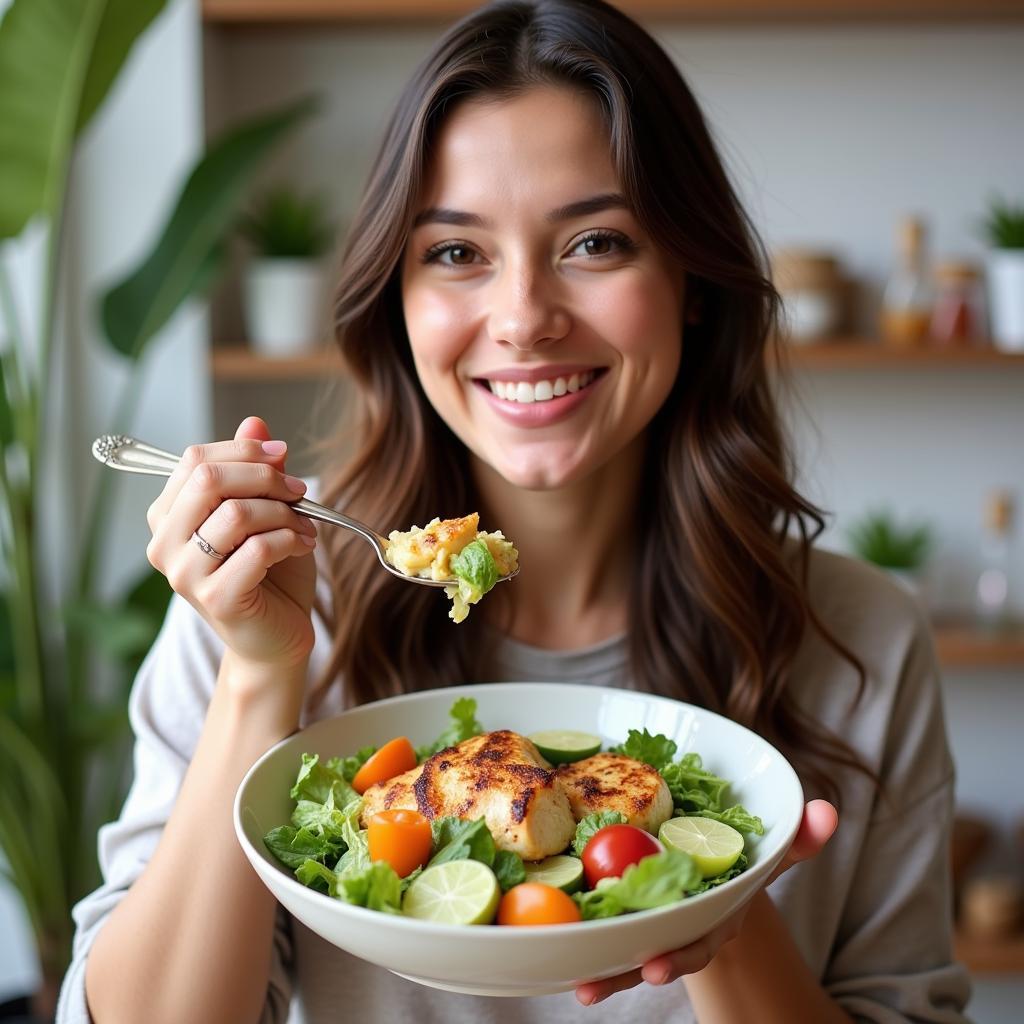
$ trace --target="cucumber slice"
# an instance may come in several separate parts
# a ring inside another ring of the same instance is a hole
[[[475,860],[453,860],[428,867],[410,885],[405,895],[402,906],[403,913],[418,919],[447,924],[478,925],[489,924],[496,914],[501,894],[497,878],[489,867]]]
[[[579,891],[583,884],[583,865],[579,858],[567,855],[555,855],[538,862],[525,862],[526,881],[547,884],[569,894]]]
[[[601,750],[602,742],[598,736],[583,732],[571,730],[548,730],[534,733],[528,737],[537,747],[542,756],[553,764],[562,764],[574,762],[595,755]]]

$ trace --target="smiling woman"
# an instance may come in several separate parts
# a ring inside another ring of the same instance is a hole
[[[750,1024],[962,1021],[967,979],[952,961],[947,861],[953,777],[926,623],[908,595],[864,567],[813,548],[823,515],[799,494],[765,365],[779,298],[766,278],[761,247],[731,187],[697,104],[671,59],[641,27],[601,0],[500,0],[461,20],[434,47],[401,94],[346,244],[334,301],[336,338],[354,388],[355,455],[343,464],[329,446],[319,497],[369,524],[428,523],[474,511],[517,543],[521,571],[456,630],[429,589],[399,585],[343,530],[316,542],[288,506],[303,483],[284,477],[285,448],[259,419],[244,421],[234,440],[194,447],[150,510],[151,557],[180,595],[135,691],[139,776],[123,818],[105,834],[108,886],[86,902],[67,1004],[102,1020],[285,1020],[296,985],[306,1019],[430,1020],[554,1024],[579,1013],[571,994],[491,1002],[417,987],[338,951],[275,910],[230,835],[232,793],[257,755],[305,722],[388,695],[470,682],[575,681],[667,695],[727,716],[771,741],[796,768],[809,801],[776,881],[702,937],[614,978],[580,972],[575,998],[588,1006],[624,989],[623,1005],[587,1011],[590,1019]],[[350,863],[361,850],[349,819],[339,823]],[[195,544],[196,533],[232,554],[217,562]],[[338,817],[331,789],[318,813]],[[573,722],[536,722],[542,730],[572,729]],[[202,871],[195,871],[197,835],[203,837]]]

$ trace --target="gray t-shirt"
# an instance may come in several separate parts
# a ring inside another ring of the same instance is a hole
[[[853,669],[810,630],[793,665],[792,691],[804,709],[845,738],[883,779],[887,798],[881,801],[862,774],[835,769],[844,796],[839,828],[820,856],[791,869],[768,889],[814,975],[854,1020],[891,1024],[903,1021],[961,1023],[970,988],[965,970],[952,962],[949,847],[954,771],[946,738],[935,657],[925,617],[913,600],[881,573],[832,553],[814,552],[809,582],[814,611],[839,639],[859,656],[867,671],[867,687],[859,704],[850,710],[858,679]],[[145,867],[161,835],[200,734],[222,651],[219,639],[186,602],[175,597],[163,629],[137,678],[129,707],[136,736],[134,782],[120,818],[100,831],[99,845],[104,884],[76,907],[74,959],[65,979],[57,1015],[57,1024],[82,1024],[90,1020],[84,993],[85,961],[103,921]],[[619,1024],[623,1013],[650,1024],[694,1021],[683,982],[661,987],[643,985],[586,1009],[571,994],[509,999],[457,995],[416,985],[334,948],[280,910],[264,1022],[417,1021],[421,1024],[564,1024],[566,1018]],[[619,637],[584,650],[555,653],[497,637],[495,681],[543,680],[631,686],[625,640]],[[325,625],[317,620],[317,642],[310,672],[315,675],[329,648]],[[339,712],[341,691],[328,696],[316,718]]]

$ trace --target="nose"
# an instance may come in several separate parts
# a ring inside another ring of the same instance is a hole
[[[488,328],[490,335],[497,343],[524,351],[559,340],[568,333],[571,319],[553,275],[543,269],[524,263],[506,267],[493,281]]]

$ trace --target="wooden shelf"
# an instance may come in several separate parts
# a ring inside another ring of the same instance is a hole
[[[278,380],[299,381],[313,381],[319,378],[340,373],[341,367],[340,356],[332,346],[289,357],[276,358],[260,355],[243,346],[214,347],[211,353],[211,368],[215,380],[224,383],[249,381],[253,382]]]
[[[647,20],[775,22],[792,21],[907,21],[916,23],[940,20],[973,21],[996,19],[1019,20],[1024,16],[1024,7],[1019,0],[617,0],[620,7],[634,17]],[[202,16],[205,23],[228,25],[271,23],[329,23],[450,21],[482,5],[480,0],[202,0]]]
[[[988,631],[967,623],[947,622],[939,620],[933,628],[937,654],[942,665],[948,668],[1024,668],[1024,623],[1016,623],[996,631]]]
[[[784,347],[785,359],[789,366],[796,369],[844,370],[851,369],[945,369],[983,367],[1006,369],[1024,368],[1024,355],[1000,351],[983,341],[961,347],[940,347],[936,346],[902,347],[887,345],[875,339],[861,338],[844,338],[825,342],[807,343],[789,343]]]
[[[979,975],[1006,974],[1024,974],[1024,934],[1019,934],[1001,941],[975,939],[963,934],[957,934],[955,942],[955,954],[957,959],[964,964],[972,974]]]
[[[882,370],[908,368],[964,369],[977,368],[1024,369],[1024,355],[1011,354],[984,347],[957,349],[928,348],[906,349],[889,347],[872,340],[850,339],[831,342],[788,346],[784,351],[787,364],[796,370]],[[331,347],[295,357],[277,359],[261,356],[242,346],[219,346],[212,349],[212,371],[217,380],[313,379],[324,374],[337,372],[340,366],[339,357]]]

